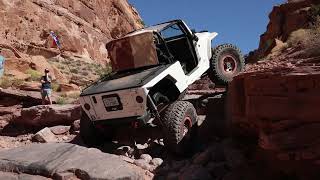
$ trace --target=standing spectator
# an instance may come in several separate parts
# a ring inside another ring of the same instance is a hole
[[[52,38],[56,46],[58,47],[59,51],[62,51],[62,47],[58,37],[53,31],[50,31],[50,35]]]
[[[3,76],[4,72],[4,65],[5,59],[1,54],[1,49],[0,51],[0,78]]]
[[[45,75],[41,77],[41,81],[42,85],[41,89],[42,101],[42,105],[45,105],[46,103],[46,98],[48,99],[50,106],[52,103],[51,96],[52,92],[51,83],[52,79],[50,75],[49,74],[49,70],[47,69],[45,69]]]

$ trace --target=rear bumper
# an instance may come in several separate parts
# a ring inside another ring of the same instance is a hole
[[[99,127],[99,126],[103,127],[104,126],[130,126],[135,125],[139,127],[146,125],[147,123],[151,118],[151,114],[148,112],[141,116],[127,117],[125,118],[111,119],[95,121],[93,121],[94,125]]]

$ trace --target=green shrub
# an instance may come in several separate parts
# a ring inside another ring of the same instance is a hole
[[[78,74],[78,69],[71,69],[70,72],[76,74]]]
[[[309,12],[309,16],[311,19],[312,23],[316,22],[318,17],[320,16],[320,4],[316,5],[312,5],[309,11],[307,12]]]
[[[90,75],[89,74],[87,71],[83,71],[82,73],[81,71],[81,75],[86,76]]]
[[[21,86],[25,81],[21,79],[12,79],[12,86],[17,87]]]
[[[56,101],[57,104],[62,105],[66,104],[66,102],[67,102],[65,97],[60,96],[60,97],[57,98]]]
[[[57,92],[58,91],[60,86],[59,85],[58,83],[54,82],[52,82],[51,85],[52,90],[55,92]]]
[[[30,78],[27,80],[34,81],[40,81],[40,80],[42,76],[42,74],[41,73],[37,71],[32,69],[27,69],[25,73],[30,75]]]
[[[9,77],[3,76],[0,80],[0,87],[5,89],[11,87],[12,85],[12,83]]]
[[[24,80],[20,79],[16,79],[12,77],[3,76],[0,80],[0,87],[2,88],[6,88],[4,89],[11,87],[18,87],[24,83]]]
[[[96,74],[97,72],[97,75],[101,78],[106,76],[112,72],[112,70],[111,66],[106,66],[108,67],[101,68],[101,67],[97,69]]]

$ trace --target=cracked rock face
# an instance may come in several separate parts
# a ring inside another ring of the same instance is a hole
[[[46,67],[51,71],[52,78],[56,80],[60,87],[61,91],[79,91],[78,86],[83,86],[97,79],[108,67],[108,54],[104,44],[114,39],[121,37],[130,32],[136,29],[142,28],[142,21],[136,10],[125,0],[30,0],[26,1],[16,0],[0,0],[0,43],[1,55],[5,57],[6,61],[5,68],[5,76],[11,77],[21,80],[30,80],[30,74],[26,71],[31,69],[42,73]],[[58,38],[61,45],[61,52],[57,47],[50,33],[52,30]],[[22,84],[21,88],[29,90],[38,90],[37,85],[30,86]]]
[[[104,47],[105,43],[110,40],[124,35],[133,30],[142,27],[140,18],[136,10],[125,0],[94,0],[90,1],[82,0],[54,0],[50,1],[44,0],[32,0],[28,1],[12,0],[0,0],[0,32],[0,38],[6,41],[1,43],[12,45],[20,51],[33,55],[37,54],[41,51],[43,56],[50,56],[50,52],[45,51],[46,48],[52,47],[53,42],[50,42],[49,31],[54,31],[60,39],[64,50],[84,56],[90,59],[95,59],[99,61],[104,61],[106,57],[107,53]],[[45,48],[43,50],[37,48]]]
[[[75,176],[81,179],[130,179],[134,180],[139,179],[150,179],[145,175],[145,171],[124,161],[119,157],[114,155],[103,153],[101,151],[90,149],[73,144],[63,143],[57,144],[53,143],[47,144],[32,144],[34,145],[19,148],[8,151],[0,151],[0,169],[7,172],[13,172],[17,170],[21,173],[40,175],[48,177],[53,177],[62,176],[64,172],[74,172]]]

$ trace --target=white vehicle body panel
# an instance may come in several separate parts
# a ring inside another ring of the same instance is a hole
[[[186,78],[188,79],[187,83],[188,85],[192,84],[197,80],[201,78],[201,77],[210,67],[211,49],[211,43],[212,39],[216,37],[218,34],[214,32],[214,33],[205,32],[203,33],[198,33],[195,35],[199,38],[197,42],[194,42],[194,45],[195,49],[198,59],[198,64],[196,68],[188,74]]]
[[[83,109],[88,115],[91,120],[95,121],[113,119],[142,116],[145,115],[147,108],[147,96],[151,88],[163,79],[169,76],[173,80],[175,81],[175,85],[180,93],[186,90],[189,85],[193,84],[196,80],[200,79],[203,74],[210,68],[210,60],[212,55],[211,46],[211,41],[219,34],[214,32],[213,33],[205,32],[194,34],[198,37],[198,41],[193,41],[196,54],[198,60],[198,64],[192,71],[187,74],[185,74],[182,67],[180,62],[178,61],[169,66],[163,71],[155,77],[141,87],[129,89],[115,91],[91,95],[85,96],[80,97],[80,101]],[[117,94],[120,98],[120,100],[123,106],[123,110],[113,111],[108,112],[105,107],[102,97],[106,95],[110,95],[112,94]],[[137,96],[141,96],[143,99],[143,103],[139,103],[135,100]],[[83,105],[87,103],[91,106],[91,110],[86,110]],[[94,95],[98,103],[94,103],[92,99]],[[143,31],[138,31],[129,35],[134,35],[139,33]],[[187,30],[191,33],[190,29]]]
[[[182,92],[188,87],[186,76],[183,70],[179,61],[176,62],[170,66],[156,77],[149,82],[145,85],[142,87],[145,89],[149,89],[149,88],[154,86],[155,85],[163,79],[169,75],[174,79],[176,80],[176,82],[175,84],[179,91]],[[148,93],[148,91],[145,92]]]
[[[147,97],[144,90],[141,88],[136,88],[134,89],[129,89],[110,92],[92,95],[85,96],[80,98],[80,103],[83,105],[86,103],[90,105],[91,106],[90,110],[88,110],[83,106],[83,110],[86,112],[90,119],[94,121],[99,120],[114,119],[128,117],[141,116],[145,114],[146,107]],[[103,102],[103,101],[102,97],[106,95],[111,95],[113,94],[117,94],[120,98],[121,103],[123,107],[123,110],[113,111],[107,111]],[[143,99],[143,103],[137,103],[136,101],[136,97],[140,95]],[[93,95],[96,99],[98,103],[94,103],[92,99]]]

